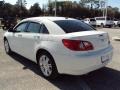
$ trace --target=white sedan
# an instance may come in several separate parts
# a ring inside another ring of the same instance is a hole
[[[60,17],[34,17],[36,18],[31,18],[25,19],[23,20],[12,29],[9,29],[4,35],[4,42],[5,50],[7,54],[12,54],[10,53],[15,52],[37,63],[43,76],[47,78],[55,78],[58,74],[62,74],[81,75],[86,74],[90,72],[101,68],[108,64],[111,60],[112,59],[113,49],[110,43],[109,37],[107,33],[102,31],[97,31],[92,27],[78,20],[70,18]]]

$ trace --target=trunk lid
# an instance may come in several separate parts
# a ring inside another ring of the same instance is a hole
[[[67,39],[76,40],[89,41],[91,44],[92,42],[92,44],[94,48],[94,49],[90,51],[95,51],[107,48],[108,47],[110,43],[108,33],[107,32],[99,31],[84,31],[82,32],[70,33],[65,35],[65,36]]]

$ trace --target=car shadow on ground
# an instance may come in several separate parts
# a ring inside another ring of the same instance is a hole
[[[106,68],[103,68],[99,70],[92,72],[86,75],[80,76],[65,75],[61,75],[57,78],[54,80],[47,80],[58,88],[62,90],[120,90],[120,71],[115,70],[110,68],[104,67]],[[29,69],[41,77],[42,77],[39,71],[39,67],[33,62],[15,53],[9,56],[11,57],[18,62],[24,65],[23,69],[25,69],[23,70]]]

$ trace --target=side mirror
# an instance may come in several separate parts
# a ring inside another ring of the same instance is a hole
[[[19,33],[21,31],[17,31],[12,28],[11,28],[7,30],[9,31],[7,32]]]

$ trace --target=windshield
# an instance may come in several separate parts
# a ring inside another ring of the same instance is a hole
[[[111,18],[107,17],[107,20],[111,20]]]
[[[96,18],[96,20],[111,20],[111,18],[110,17],[104,18],[106,17],[99,17],[101,18]]]
[[[79,20],[61,20],[57,21],[53,21],[64,30],[64,32],[68,33],[77,32],[86,31],[90,31],[95,30],[95,29],[87,24],[84,23]]]
[[[97,21],[94,19],[90,19],[90,21]]]

